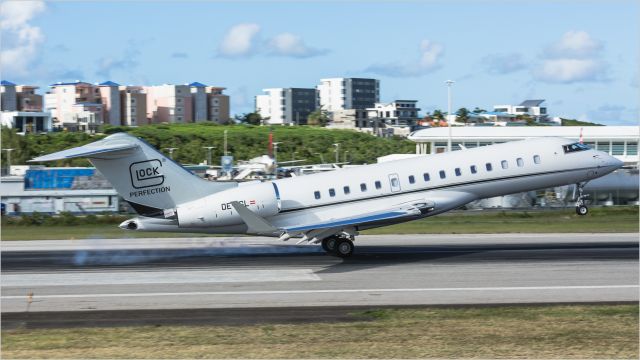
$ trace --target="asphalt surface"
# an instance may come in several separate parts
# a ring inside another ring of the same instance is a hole
[[[357,237],[355,255],[347,260],[325,255],[318,246],[296,246],[264,238],[218,238],[19,241],[2,242],[2,301],[3,323],[9,320],[15,323],[28,317],[44,326],[50,321],[118,323],[116,319],[146,323],[162,319],[235,319],[243,313],[250,319],[264,317],[306,319],[344,320],[350,316],[347,308],[355,307],[434,305],[580,303],[638,301],[638,234],[484,234],[480,235],[386,235]]]

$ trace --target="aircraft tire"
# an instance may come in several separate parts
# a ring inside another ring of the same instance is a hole
[[[344,258],[350,257],[353,253],[354,249],[354,245],[352,241],[348,239],[342,239],[338,240],[335,252],[334,252],[336,256]]]
[[[581,205],[576,207],[576,213],[581,216],[584,216],[588,214],[588,210],[587,206]]]
[[[322,240],[321,244],[324,251],[331,254],[335,253],[338,241],[338,237],[332,236]]]

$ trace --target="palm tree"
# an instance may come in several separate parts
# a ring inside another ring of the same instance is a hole
[[[460,108],[456,113],[456,121],[458,122],[462,122],[466,125],[468,122],[470,118],[469,114],[469,110],[463,107],[464,108]]]

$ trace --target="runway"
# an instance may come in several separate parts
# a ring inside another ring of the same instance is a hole
[[[99,239],[76,241],[20,241],[2,242],[2,312],[54,312],[174,309],[211,309],[336,307],[398,305],[515,304],[638,301],[638,234],[482,234],[478,235],[383,235],[358,237],[354,256],[346,260],[325,255],[318,246],[293,246],[273,239],[252,237],[226,237],[171,239]]]

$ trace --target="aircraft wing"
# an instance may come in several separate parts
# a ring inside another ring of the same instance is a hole
[[[345,228],[388,220],[418,216],[427,212],[433,210],[434,204],[430,202],[418,201],[418,202],[400,205],[382,211],[366,212],[350,216],[292,226],[276,227],[272,225],[265,219],[259,216],[251,211],[243,205],[237,202],[231,202],[232,205],[249,228],[249,233],[260,234],[281,234],[280,238],[287,241],[290,237],[304,235],[300,242],[310,241],[311,243],[321,241],[322,239],[340,232]]]

